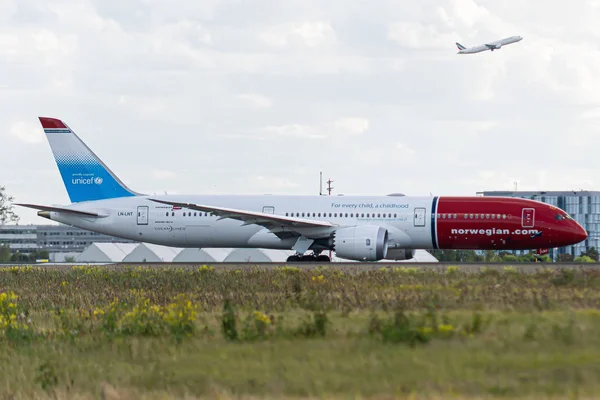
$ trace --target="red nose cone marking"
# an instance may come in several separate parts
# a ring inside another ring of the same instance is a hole
[[[588,236],[587,232],[578,224],[576,228],[574,230],[573,237],[575,241],[576,239],[576,243],[579,243],[585,240]]]

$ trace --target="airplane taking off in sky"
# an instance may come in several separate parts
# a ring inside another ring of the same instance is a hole
[[[523,38],[520,36],[514,36],[503,39],[476,46],[469,48],[461,45],[460,43],[456,42],[456,46],[459,48],[458,54],[471,54],[478,53],[484,51],[490,50],[492,51],[500,49],[503,46],[521,41]]]
[[[500,197],[449,197],[443,196],[417,197],[400,195],[376,196],[175,195],[146,195],[132,191],[96,156],[66,124],[58,119],[39,117],[47,137],[72,204],[61,206],[26,204],[19,205],[39,210],[38,216],[91,231],[138,241],[177,247],[200,248],[204,247],[293,249],[297,253],[287,261],[331,261],[321,252],[332,250],[341,258],[360,261],[397,260],[412,259],[414,249],[487,249],[498,250],[550,248],[576,244],[586,239],[587,232],[563,210],[534,200]]]

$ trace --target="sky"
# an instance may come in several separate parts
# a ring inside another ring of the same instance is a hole
[[[471,195],[487,190],[527,190],[600,190],[600,73],[600,0],[557,1],[425,0],[414,2],[392,0],[177,0],[0,0],[0,184],[21,203],[69,204],[68,197],[37,116],[62,118],[130,188],[142,193],[249,194],[319,194],[319,172],[333,180],[333,195],[383,195],[399,192],[409,195]],[[522,41],[492,52],[458,56],[455,41],[468,47],[514,35],[524,36]],[[23,223],[46,223],[31,210],[17,209]]]

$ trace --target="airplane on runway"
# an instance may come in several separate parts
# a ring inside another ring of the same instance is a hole
[[[472,54],[477,53],[488,50],[492,51],[500,49],[503,46],[521,41],[523,38],[520,36],[513,36],[507,38],[468,48],[464,46],[457,42],[455,43],[459,50],[457,54]]]
[[[287,261],[331,261],[321,252],[333,250],[339,258],[361,261],[396,260],[412,259],[414,249],[486,249],[501,250],[551,248],[576,244],[586,239],[587,232],[563,210],[534,200],[500,197],[451,197],[441,196],[417,197],[400,195],[378,196],[177,195],[150,195],[137,193],[127,187],[84,143],[67,124],[58,119],[39,117],[72,204],[57,206],[17,204],[38,210],[38,216],[91,231],[132,240],[169,246],[198,248],[207,247],[291,249],[297,253]]]

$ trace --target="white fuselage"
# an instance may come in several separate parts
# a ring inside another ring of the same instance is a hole
[[[507,38],[468,48],[463,49],[458,51],[458,54],[471,54],[489,50],[493,51],[501,48],[502,46],[518,42],[522,40],[522,36],[514,36]]]
[[[107,216],[103,218],[91,218],[54,212],[50,214],[52,220],[93,231],[128,239],[170,246],[199,248],[204,247],[222,248],[243,247],[282,249],[292,249],[297,239],[293,238],[281,239],[264,227],[254,224],[244,225],[241,221],[213,216],[207,213],[186,209],[178,209],[152,201],[146,196],[129,197],[71,204],[70,209],[98,212]],[[389,248],[432,248],[432,235],[430,222],[433,197],[379,196],[283,196],[257,195],[237,196],[219,195],[171,195],[167,196],[152,196],[152,199],[188,202],[210,206],[243,209],[249,211],[321,221],[328,221],[338,226],[376,225],[389,229]],[[321,238],[329,235],[330,227],[316,227],[308,228],[296,227],[293,231],[300,232],[307,238]],[[422,210],[415,218],[415,208]],[[422,217],[424,221],[415,221]]]

